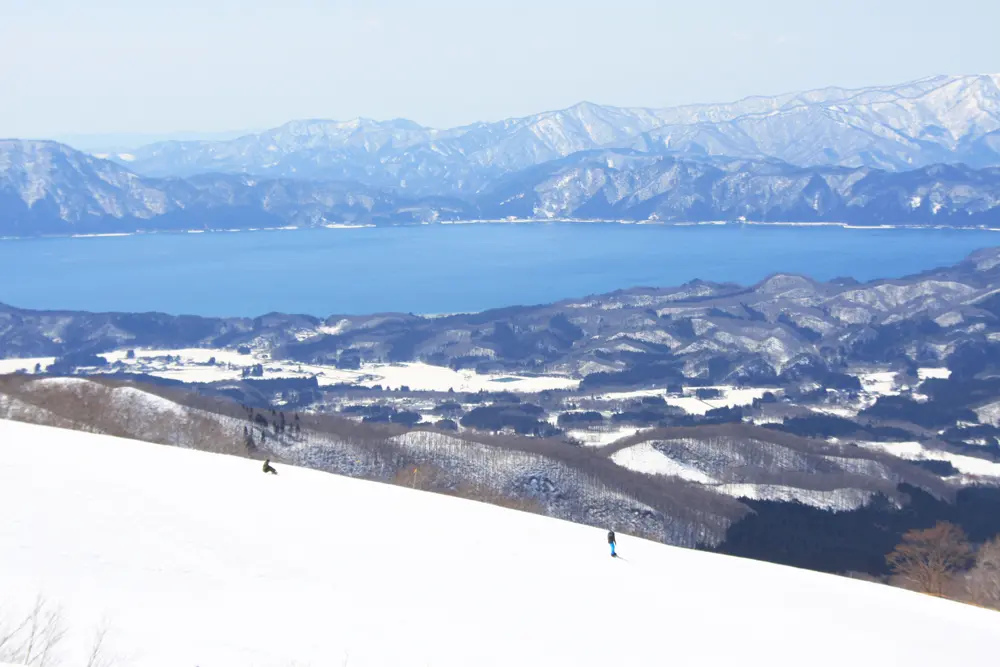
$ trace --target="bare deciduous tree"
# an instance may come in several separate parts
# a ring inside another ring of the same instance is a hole
[[[894,572],[922,592],[938,595],[942,595],[947,581],[957,571],[967,567],[971,559],[972,551],[963,529],[948,522],[939,522],[932,528],[921,530],[911,530],[904,535],[901,543],[885,558]]]
[[[973,601],[984,606],[1000,609],[1000,535],[981,547],[978,552],[975,565],[969,574],[967,583],[968,591]]]
[[[38,596],[29,612],[19,622],[12,624],[4,623],[4,619],[0,619],[0,662],[29,667],[53,667],[59,663],[58,648],[66,633],[61,609],[51,604],[43,596]],[[119,659],[108,654],[107,637],[109,630],[106,621],[96,631],[86,662],[86,667],[114,667],[119,664]]]
[[[43,596],[38,596],[29,614],[11,629],[5,631],[0,628],[0,660],[33,667],[47,667],[55,663],[55,650],[65,635],[65,630],[60,609],[49,604]]]
[[[29,624],[31,619],[30,616],[25,618],[19,623],[10,627],[0,627],[0,660],[10,660],[16,657],[17,653],[17,648],[16,643],[20,635]]]

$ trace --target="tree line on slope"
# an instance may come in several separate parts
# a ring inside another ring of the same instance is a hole
[[[0,382],[0,393],[19,397],[37,409],[32,421],[256,458],[269,454],[307,456],[295,462],[339,473],[393,482],[502,505],[560,516],[558,500],[563,492],[534,472],[510,488],[499,482],[509,481],[507,474],[478,478],[446,469],[439,463],[448,459],[404,450],[389,440],[407,430],[390,424],[377,428],[326,415],[287,416],[282,427],[281,410],[249,410],[231,401],[153,387],[143,387],[191,409],[185,413],[150,411],[144,398],[131,391],[135,386],[112,381],[75,380],[72,384],[33,382],[31,378],[9,377]],[[984,542],[1000,532],[1000,489],[969,488],[959,491],[953,504],[913,487],[899,487],[910,499],[900,510],[895,501],[882,496],[860,510],[836,513],[793,503],[728,499],[702,490],[630,472],[584,449],[545,439],[479,437],[480,444],[453,437],[452,455],[467,458],[469,447],[491,447],[490,464],[481,469],[503,471],[502,453],[524,452],[570,468],[580,484],[592,479],[611,494],[622,494],[677,520],[676,508],[688,508],[684,526],[676,524],[693,542],[712,545],[711,532],[721,528],[726,538],[717,551],[830,572],[859,572],[889,580],[894,570],[884,557],[912,530],[922,530],[936,521],[950,521],[966,532],[972,542]],[[241,432],[247,425],[269,435],[250,447]],[[354,470],[349,466],[361,451],[368,457],[366,465]],[[631,527],[615,526],[618,531],[644,534],[638,523]],[[667,535],[647,534],[656,540]]]
[[[980,545],[971,544],[964,529],[951,523],[942,521],[929,528],[911,530],[904,534],[900,543],[885,558],[894,575],[893,583],[925,593],[970,602],[1000,610],[1000,534]]]
[[[799,503],[743,500],[753,511],[729,528],[724,542],[712,551],[837,574],[855,574],[873,580],[902,585],[933,594],[944,594],[961,599],[972,599],[962,590],[970,576],[975,582],[977,600],[984,595],[980,590],[989,580],[1000,529],[1000,487],[970,487],[959,490],[953,503],[938,498],[915,486],[901,484],[898,489],[910,499],[901,509],[883,495],[876,496],[868,505],[853,511],[833,512]],[[944,554],[957,553],[946,560],[942,555],[926,555],[931,546]],[[933,566],[921,564],[933,558],[942,564]],[[982,563],[973,562],[976,553],[984,554]]]
[[[6,396],[24,407],[12,417],[32,422],[251,458],[298,465],[388,483],[401,471],[447,460],[447,447],[421,452],[393,440],[411,430],[392,423],[361,423],[333,415],[301,413],[298,421],[288,412],[282,427],[281,410],[246,407],[225,397],[210,397],[172,387],[145,385],[108,378],[35,378],[31,376],[6,376],[0,379],[0,416],[6,416]],[[647,478],[583,448],[553,439],[480,434],[473,437],[464,434],[450,437],[457,456],[466,458],[478,447],[487,447],[492,465],[482,465],[481,487],[463,490],[459,487],[470,478],[450,470],[449,492],[477,493],[477,499],[493,502],[500,495],[519,502],[525,499],[540,502],[551,516],[606,527],[608,517],[600,518],[601,493],[621,501],[620,528],[691,547],[702,541],[718,542],[728,525],[747,510],[738,501],[672,480]],[[559,473],[554,477],[514,466],[515,476],[505,475],[503,463],[525,455]],[[579,488],[592,490],[569,503]],[[440,440],[449,437],[438,430],[431,435]],[[552,487],[549,482],[557,478],[563,480]],[[175,406],[156,402],[165,398]]]

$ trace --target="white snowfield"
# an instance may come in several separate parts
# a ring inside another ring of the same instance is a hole
[[[656,396],[663,397],[667,404],[682,409],[689,414],[703,415],[713,409],[751,405],[754,400],[761,398],[767,393],[781,393],[781,389],[767,388],[741,388],[733,386],[714,386],[710,387],[686,387],[683,396],[671,396],[666,389],[646,389],[630,391],[607,393],[593,396],[594,399],[602,401],[631,401],[637,399]],[[695,395],[698,388],[718,390],[721,394],[720,398],[712,399],[700,399]]]
[[[55,363],[56,357],[40,357],[38,358],[24,358],[0,359],[0,375],[20,372],[29,373],[33,372],[36,364],[40,364],[43,368]]]
[[[811,506],[835,511],[852,510],[864,506],[874,494],[869,491],[852,488],[842,488],[825,491],[773,484],[723,483],[694,466],[670,457],[656,448],[652,442],[643,442],[618,450],[610,456],[611,460],[621,466],[634,471],[648,474],[675,477],[699,484],[705,489],[739,498],[788,502],[796,501]]]
[[[606,427],[595,430],[577,429],[565,431],[567,435],[575,439],[583,445],[590,447],[601,447],[635,435],[642,429],[636,427],[622,426],[620,427]],[[554,415],[550,421],[557,424],[557,419]]]
[[[716,480],[694,467],[675,460],[658,451],[651,442],[643,442],[620,450],[611,455],[611,460],[623,467],[635,471],[655,475],[662,475],[675,477],[702,484],[717,484]]]
[[[620,561],[609,558],[604,531],[463,500],[278,465],[278,476],[263,475],[259,462],[12,422],[0,422],[0,589],[6,619],[14,608],[26,609],[38,593],[61,605],[69,632],[60,652],[63,664],[84,664],[95,628],[107,622],[107,652],[133,666],[424,666],[687,665],[796,666],[988,664],[995,656],[1000,620],[998,613],[878,585],[774,565],[670,547],[619,535]]]
[[[510,374],[480,374],[471,369],[455,369],[419,362],[385,363],[367,363],[357,370],[347,370],[328,365],[306,364],[288,360],[273,360],[267,355],[258,353],[243,355],[234,350],[218,348],[184,348],[180,349],[135,349],[133,359],[128,358],[126,349],[101,354],[110,364],[122,363],[128,371],[184,382],[204,383],[240,380],[245,369],[259,363],[266,379],[315,377],[320,385],[351,384],[363,387],[381,386],[394,389],[406,386],[415,391],[447,392],[450,388],[457,392],[500,391],[527,393],[578,388],[581,380],[562,375],[526,376]],[[56,361],[53,357],[38,358],[0,359],[0,374],[22,372],[31,374],[38,363],[43,369]]]
[[[986,459],[927,448],[918,442],[865,442],[855,443],[860,446],[886,452],[903,459],[912,460],[928,460],[947,461],[963,475],[971,477],[974,482],[976,477],[1000,478],[1000,464]]]

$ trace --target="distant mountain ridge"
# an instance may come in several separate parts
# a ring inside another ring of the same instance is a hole
[[[427,128],[408,120],[294,121],[267,131],[226,141],[160,142],[132,150],[124,162],[139,173],[155,176],[182,176],[210,172],[248,173],[271,177],[352,180],[371,186],[423,194],[483,193],[495,177],[590,149],[628,148],[651,152],[669,151],[682,156],[726,156],[757,160],[775,159],[801,166],[823,165],[905,170],[941,163],[964,163],[974,167],[1000,166],[1000,75],[934,76],[900,85],[850,89],[832,87],[769,97],[751,97],[733,103],[692,105],[661,109],[621,108],[587,103],[530,116],[442,130]]]
[[[464,202],[430,198],[422,202],[403,196],[386,194],[362,185],[333,181],[262,180],[253,176],[233,174],[207,174],[184,179],[142,177],[111,161],[100,159],[55,142],[9,140],[0,142],[0,235],[15,236],[92,233],[302,226],[336,223],[421,220],[443,214],[461,218],[473,211]]]
[[[774,160],[758,161],[727,158],[686,159],[625,149],[580,152],[499,178],[491,189],[475,196],[417,196],[349,181],[321,181],[214,173],[181,178],[143,177],[119,165],[52,142],[0,140],[0,236],[20,236],[293,227],[351,224],[404,224],[461,220],[560,219],[686,222],[729,221],[928,225],[1000,227],[1000,168],[976,170],[963,165],[938,165],[901,173],[864,168],[824,167],[801,168]]]
[[[568,219],[683,222],[737,221],[1000,227],[1000,75],[934,77],[896,86],[850,90],[831,88],[771,97],[753,97],[729,104],[684,106],[670,109],[625,109],[588,103],[528,117],[440,130],[406,120],[294,121],[274,129],[229,140],[161,142],[102,159],[50,141],[0,140],[0,234],[8,236],[174,230],[234,229],[335,224],[401,224],[457,220]]]
[[[759,161],[725,158],[693,160],[654,154],[610,150],[580,153],[508,176],[480,202],[480,209],[492,217],[609,219],[690,222],[747,220],[761,222],[850,222],[861,225],[889,224],[987,226],[1000,223],[1000,168],[975,170],[963,165],[936,165],[900,173],[872,169],[823,166],[803,168],[773,160]]]

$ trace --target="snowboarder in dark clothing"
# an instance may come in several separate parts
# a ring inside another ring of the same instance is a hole
[[[609,530],[607,537],[611,552],[611,557],[617,557],[615,549],[616,545],[616,541],[615,534],[613,530]]]
[[[269,473],[272,474],[277,475],[277,470],[270,465],[269,458],[264,463],[262,469],[265,474]]]

